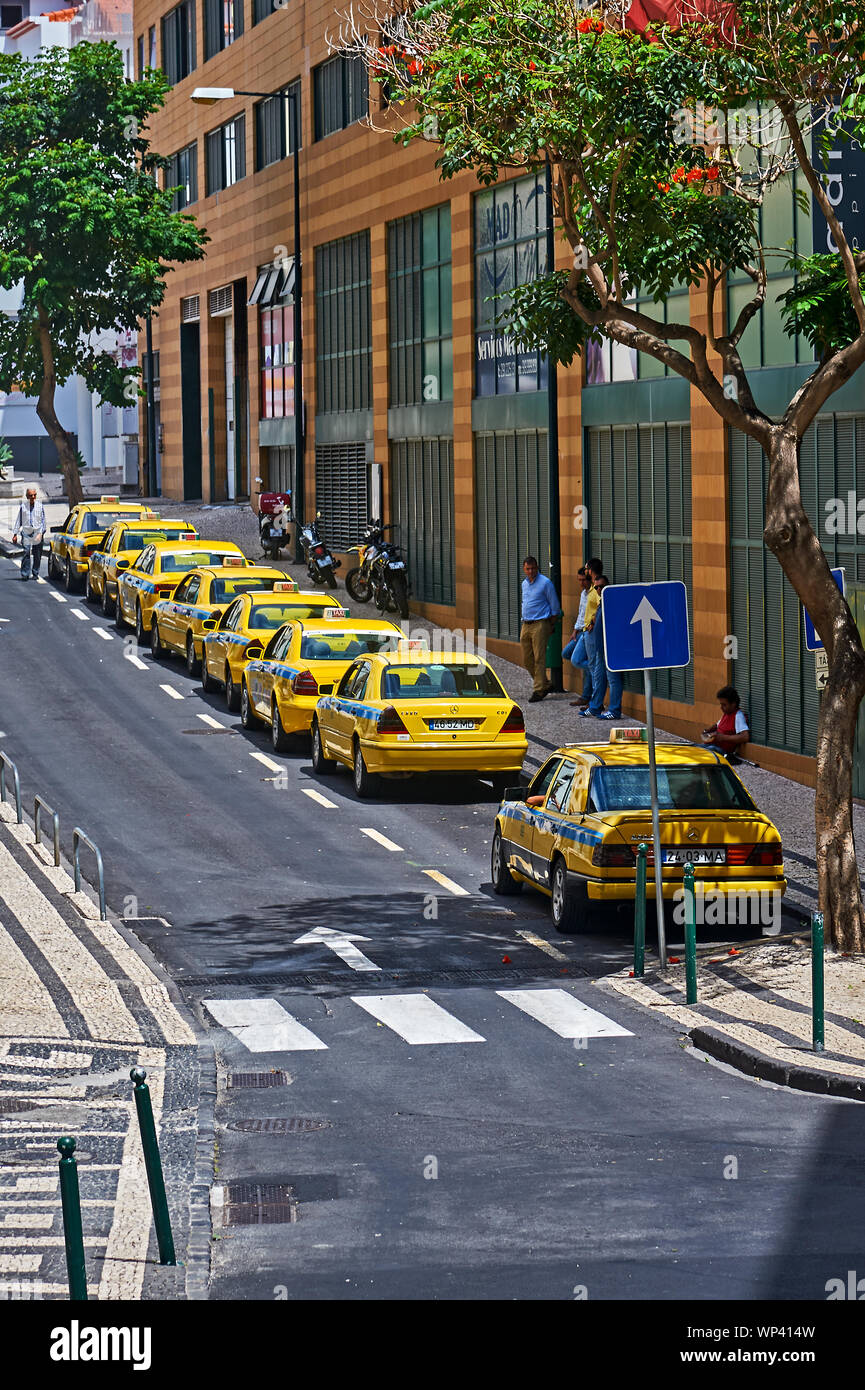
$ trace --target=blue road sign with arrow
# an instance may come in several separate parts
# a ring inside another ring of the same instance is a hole
[[[808,610],[803,608],[805,632],[805,646],[808,651],[824,650],[824,644],[817,634]],[[846,592],[845,577],[845,570],[843,566],[830,570],[843,596]]]
[[[620,671],[642,670],[685,666],[691,661],[686,586],[681,580],[664,582],[609,585],[602,592],[603,635],[607,670]]]

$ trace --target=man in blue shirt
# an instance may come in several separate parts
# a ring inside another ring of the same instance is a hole
[[[551,686],[547,677],[546,646],[561,610],[557,594],[551,580],[540,574],[537,558],[529,555],[524,561],[523,568],[525,577],[522,584],[522,620],[520,636],[524,667],[533,679],[533,692],[528,702],[533,703],[542,700],[549,693]]]

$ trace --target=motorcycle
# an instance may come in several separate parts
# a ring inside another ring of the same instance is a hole
[[[359,564],[348,572],[345,579],[347,591],[357,602],[368,602],[371,597],[379,610],[397,612],[404,618],[409,617],[407,567],[397,545],[385,539],[385,531],[393,528],[389,525],[383,526],[377,518],[369,522],[360,545],[352,548],[358,552]]]
[[[279,550],[289,545],[288,523],[292,520],[291,507],[291,495],[287,493],[278,493],[266,492],[259,495],[259,536],[264,557],[276,561],[279,557]]]
[[[342,563],[335,559],[323,541],[319,533],[317,523],[322,518],[319,511],[315,519],[301,526],[300,539],[307,565],[308,574],[313,583],[333,589],[338,586],[334,572]]]

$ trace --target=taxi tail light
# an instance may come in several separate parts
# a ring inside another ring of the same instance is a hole
[[[635,862],[634,852],[629,845],[602,844],[595,847],[592,854],[592,865],[603,867],[622,867],[626,868],[633,867]]]
[[[402,719],[395,707],[389,705],[379,715],[377,726],[378,732],[382,734],[395,734],[408,732]]]
[[[501,729],[500,733],[510,733],[525,732],[525,723],[523,713],[519,706],[513,705]]]
[[[782,847],[778,844],[763,845],[740,844],[727,846],[727,866],[756,865],[767,866],[783,864]]]
[[[311,671],[306,670],[299,673],[292,678],[291,683],[292,690],[295,694],[304,696],[315,695],[319,693],[318,683]]]
[[[173,592],[174,586],[157,586],[156,593],[157,597],[162,598],[169,597]]]

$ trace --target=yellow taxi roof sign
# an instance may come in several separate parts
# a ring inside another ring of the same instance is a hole
[[[647,729],[644,727],[622,727],[611,730],[609,739],[610,743],[626,742],[647,742]]]
[[[299,587],[295,580],[285,580],[275,581],[273,585],[273,591],[278,592],[299,592]],[[343,612],[346,610],[340,610]]]
[[[120,499],[119,495],[101,495],[99,499],[100,503],[119,503]]]
[[[245,558],[241,555],[234,555],[230,553],[223,556],[223,562],[225,567],[231,567],[236,566],[241,567],[245,565]]]
[[[349,616],[349,610],[343,607],[329,607],[322,610],[322,617],[326,620],[337,620]]]
[[[152,520],[156,520],[161,519],[161,515],[158,511],[148,508],[145,511],[145,519]]]

